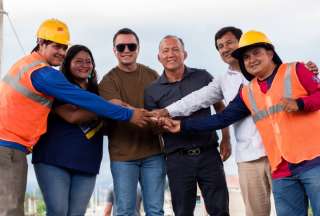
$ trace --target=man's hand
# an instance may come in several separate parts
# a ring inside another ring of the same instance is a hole
[[[161,116],[160,118],[154,116],[154,115],[151,111],[150,113],[152,116],[150,118],[149,125],[152,129],[155,134],[160,134],[164,132],[166,132],[166,131],[163,127],[164,122],[161,122],[160,120]]]
[[[152,114],[149,112],[143,109],[139,109],[137,108],[132,111],[134,111],[132,116],[130,120],[130,122],[138,126],[139,127],[145,127],[151,120]]]
[[[319,73],[317,65],[313,62],[311,61],[307,61],[309,62],[305,63],[306,68],[316,74],[318,74]]]
[[[231,153],[231,148],[230,139],[229,128],[227,127],[228,128],[224,128],[220,131],[222,131],[222,139],[220,143],[220,155],[222,160],[224,161],[228,159],[230,157]],[[217,113],[222,112],[225,108],[225,106],[223,102],[221,100],[213,105]]]
[[[179,120],[174,120],[169,118],[163,117],[158,120],[160,122],[157,124],[162,125],[162,127],[167,131],[173,133],[177,133],[181,131],[181,121]]]
[[[156,118],[165,117],[169,117],[169,115],[168,111],[164,108],[162,109],[158,109],[151,111],[151,114],[154,115],[152,116]]]
[[[282,98],[281,101],[281,103],[284,107],[284,111],[289,112],[295,112],[299,111],[299,108],[297,104],[296,100],[289,98]]]
[[[220,155],[222,160],[225,161],[230,157],[232,150],[231,146],[230,139],[222,139],[220,145]]]

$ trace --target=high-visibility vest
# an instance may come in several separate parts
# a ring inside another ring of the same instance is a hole
[[[287,64],[282,64],[279,68],[274,78],[271,86],[267,93],[263,93],[260,89],[257,79],[253,79],[248,85],[243,87],[242,92],[243,101],[251,112],[254,121],[261,135],[270,163],[272,171],[275,171],[282,160],[282,158],[291,163],[295,164],[306,160],[310,160],[320,156],[320,111],[310,112],[305,112],[301,111],[288,113],[284,111],[283,107],[280,103],[281,98],[288,98],[297,99],[308,95],[307,91],[303,87],[300,82],[296,72],[296,63],[291,63]]]
[[[26,56],[15,63],[5,76],[0,82],[0,140],[3,140],[18,143],[26,147],[32,147],[38,140],[41,135],[46,132],[47,126],[47,118],[50,111],[53,100],[53,98],[45,95],[34,88],[31,81],[31,74],[36,70],[48,65],[38,53],[34,52],[31,54]]]

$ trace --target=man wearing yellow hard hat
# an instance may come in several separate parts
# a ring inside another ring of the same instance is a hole
[[[24,197],[26,186],[27,168],[26,155],[32,148],[38,140],[41,135],[46,132],[47,126],[47,117],[51,109],[52,102],[56,98],[67,103],[73,104],[77,106],[95,113],[100,116],[122,121],[129,121],[139,126],[144,126],[148,120],[148,112],[136,109],[134,110],[115,105],[104,100],[96,95],[75,86],[66,80],[62,73],[51,67],[61,65],[66,53],[70,40],[69,30],[66,24],[56,19],[48,19],[42,23],[37,32],[37,44],[31,53],[16,62],[0,82],[0,173],[0,216],[19,216],[24,215]]]
[[[165,128],[171,132],[186,131],[204,131],[223,128],[251,114],[260,133],[265,147],[272,171],[272,186],[277,214],[279,216],[298,216],[307,215],[309,199],[315,216],[320,216],[320,147],[319,143],[320,137],[319,133],[320,127],[320,79],[302,64],[297,62],[289,63],[283,63],[277,54],[273,45],[264,33],[256,31],[248,31],[240,38],[239,48],[231,54],[238,59],[242,73],[251,80],[249,84],[242,87],[237,95],[224,111],[208,118],[189,119],[180,121],[164,120]]]

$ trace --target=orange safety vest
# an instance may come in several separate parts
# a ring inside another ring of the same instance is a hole
[[[32,54],[28,55],[21,59],[14,65],[0,82],[0,140],[15,142],[29,148],[33,146],[38,140],[41,135],[46,132],[47,126],[47,118],[50,111],[53,100],[53,98],[45,95],[37,91],[33,86],[31,80],[31,74],[36,70],[48,65],[38,53],[34,52]]]
[[[288,64],[282,64],[279,68],[270,88],[266,93],[261,92],[257,79],[253,79],[248,85],[242,88],[242,97],[244,102],[250,111],[254,121],[260,133],[268,156],[272,171],[275,171],[282,160],[282,158],[291,163],[298,163],[307,160],[311,160],[320,155],[320,137],[319,133],[320,129],[320,111],[310,112],[305,112],[301,111],[288,113],[284,111],[283,107],[280,103],[281,98],[289,98],[296,99],[309,95],[301,84],[296,73],[296,63],[290,63]]]

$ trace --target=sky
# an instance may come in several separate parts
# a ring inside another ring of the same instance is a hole
[[[89,47],[93,53],[97,67],[96,68],[100,78],[117,63],[112,50],[112,39],[115,32],[121,28],[126,27],[132,28],[138,35],[140,39],[140,53],[138,61],[153,68],[162,74],[162,68],[157,59],[158,45],[161,39],[168,34],[180,36],[184,41],[188,55],[186,66],[206,69],[214,76],[218,76],[224,73],[227,67],[221,60],[214,46],[214,34],[221,28],[227,26],[235,26],[240,28],[244,31],[256,30],[265,32],[273,43],[277,52],[284,62],[311,60],[320,65],[320,0],[226,0],[222,1],[214,0],[91,0],[84,1],[80,0],[3,0],[4,9],[9,15],[25,51],[29,53],[35,45],[36,38],[35,34],[42,21],[49,18],[57,18],[66,22],[71,31],[71,44],[83,44]],[[4,74],[16,60],[24,55],[17,42],[9,23],[8,17],[4,17],[4,45],[2,60],[2,74]],[[230,160],[226,165],[226,173],[236,173],[234,160]]]
[[[68,24],[71,34],[71,44],[85,44],[93,51],[100,79],[110,69],[117,64],[112,51],[112,38],[114,33],[122,27],[132,28],[139,35],[141,42],[141,47],[138,61],[155,69],[161,74],[162,68],[157,59],[158,44],[162,37],[168,34],[175,34],[184,40],[188,54],[187,65],[193,67],[204,68],[216,76],[225,72],[226,66],[221,60],[214,46],[214,33],[222,27],[232,25],[247,31],[253,29],[265,32],[273,42],[279,54],[285,62],[297,60],[303,61],[311,59],[320,65],[320,55],[317,49],[320,38],[320,0],[307,0],[303,1],[293,0],[226,0],[222,1],[212,0],[112,0],[56,0],[52,1],[46,0],[3,0],[4,9],[8,12],[23,45],[27,53],[35,46],[35,32],[42,21],[48,18],[59,18]],[[6,72],[14,61],[23,55],[6,17],[4,21],[4,50],[2,71]]]

